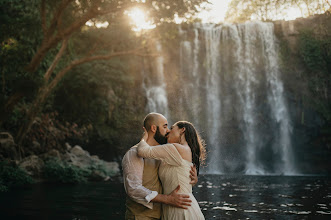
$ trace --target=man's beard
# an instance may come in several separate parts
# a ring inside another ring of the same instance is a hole
[[[164,136],[160,133],[158,125],[157,128],[156,132],[154,136],[154,138],[160,145],[165,144],[167,143],[167,139],[166,136]]]

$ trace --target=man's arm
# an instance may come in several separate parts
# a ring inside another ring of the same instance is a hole
[[[158,194],[158,192],[149,190],[142,185],[143,171],[144,167],[144,163],[143,158],[138,157],[135,149],[130,149],[124,156],[122,161],[123,173],[124,187],[127,194],[132,200],[145,206],[150,209],[154,208],[153,207],[153,203],[149,202],[154,199]]]
[[[155,191],[152,191],[146,188],[142,185],[143,171],[144,165],[143,158],[137,156],[136,149],[130,149],[124,156],[122,161],[124,185],[127,195],[136,202],[141,204],[151,209],[153,208],[153,202],[162,203],[181,208],[185,208],[185,206],[189,206],[191,202],[189,195],[177,193],[180,187],[179,186],[171,193],[169,195],[159,194]]]
[[[185,209],[188,209],[187,206],[191,206],[191,204],[192,200],[191,200],[189,195],[185,194],[179,194],[178,192],[180,188],[180,185],[178,185],[176,189],[172,191],[169,195],[159,194],[151,201],[161,203],[177,207]]]

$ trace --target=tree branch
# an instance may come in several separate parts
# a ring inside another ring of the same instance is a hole
[[[134,49],[136,50],[127,51],[115,52],[111,54],[105,55],[98,55],[89,57],[85,57],[74,61],[72,62],[66,67],[59,72],[49,85],[47,89],[50,93],[53,89],[58,83],[66,73],[75,67],[81,64],[96,60],[108,60],[114,57],[119,56],[133,55],[138,56],[159,56],[159,54],[153,54],[139,53],[140,49]]]
[[[46,25],[46,4],[45,0],[42,0],[41,5],[41,22],[44,38],[46,37],[47,28]]]
[[[105,14],[115,12],[120,12],[126,8],[130,4],[126,4],[120,7],[122,8],[115,7],[110,10],[99,10],[100,0],[96,1],[93,1],[93,5],[91,7],[82,17],[78,18],[75,22],[65,29],[57,31],[56,35],[52,35],[55,31],[57,27],[57,19],[62,19],[55,15],[61,16],[64,9],[72,0],[63,0],[61,4],[58,9],[54,15],[53,20],[42,43],[42,44],[32,59],[30,63],[27,67],[27,71],[34,72],[37,68],[41,61],[49,50],[54,47],[62,40],[69,37],[72,33],[76,31],[81,27],[89,20],[95,17]]]
[[[56,66],[63,54],[63,53],[65,50],[67,46],[68,40],[68,38],[67,38],[63,40],[61,47],[55,58],[47,71],[44,76],[44,79],[46,83],[47,83],[50,77]]]
[[[62,18],[62,15],[65,9],[69,4],[69,3],[73,1],[74,0],[62,0],[62,2],[53,15],[53,17],[51,23],[47,32],[46,39],[47,41],[47,38],[54,34],[55,31],[58,23]]]

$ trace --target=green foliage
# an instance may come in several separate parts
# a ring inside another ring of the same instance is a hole
[[[18,126],[21,124],[26,110],[29,106],[28,104],[34,99],[36,93],[42,82],[42,75],[49,65],[51,54],[48,54],[42,64],[40,69],[33,74],[26,72],[25,68],[30,62],[32,57],[35,53],[39,43],[42,39],[40,20],[40,0],[35,0],[29,1],[13,0],[11,1],[0,1],[0,67],[0,76],[1,80],[0,89],[0,119],[2,129],[6,130],[14,134],[17,133]]]
[[[34,123],[29,133],[27,138],[29,142],[37,141],[41,146],[45,152],[51,149],[55,149],[59,146],[63,146],[66,139],[70,138],[74,138],[78,139],[83,138],[83,136],[87,134],[88,130],[92,129],[91,125],[84,126],[80,127],[75,123],[64,122],[57,119],[58,115],[57,111],[52,113],[46,113],[37,118]],[[86,142],[89,139],[84,138]]]
[[[331,41],[330,37],[317,33],[312,30],[304,30],[300,32],[299,45],[299,51],[301,56],[304,63],[307,67],[307,76],[309,79],[308,84],[311,91],[314,95],[313,99],[311,101],[315,109],[331,124],[331,99],[330,95],[331,83]]]
[[[43,177],[51,181],[65,183],[84,183],[87,181],[87,177],[89,176],[91,172],[89,170],[85,170],[77,167],[58,160],[52,159],[47,161],[46,161],[45,165],[43,169]]]
[[[301,11],[301,16],[305,17],[316,14],[322,14],[329,10],[330,10],[330,5],[326,1],[314,0],[257,0],[232,0],[229,5],[226,15],[226,20],[232,22],[242,22],[250,20],[259,20],[263,21],[278,20],[285,19],[289,14],[288,9],[297,9]]]
[[[72,61],[91,56],[108,54],[140,48],[149,42],[137,36],[131,29],[127,15],[123,13],[124,9],[130,9],[137,6],[141,7],[157,25],[172,21],[175,15],[186,17],[197,12],[200,4],[207,0],[195,0],[133,1],[129,0],[119,1],[108,0],[102,1],[92,1],[88,0],[68,1],[67,6],[60,0],[48,0],[44,1],[36,0],[29,1],[15,0],[0,0],[0,42],[1,46],[0,55],[0,129],[16,134],[24,122],[32,122],[35,118],[26,120],[27,112],[33,108],[33,103],[40,88],[48,83],[44,81],[44,75],[54,60],[64,37],[61,33],[73,24],[82,24],[70,30],[68,47],[58,62],[50,79],[51,80]],[[144,97],[138,97],[141,93],[141,81],[137,80],[141,75],[140,70],[131,67],[138,64],[136,59],[132,57],[113,58],[111,62],[105,61],[93,61],[73,68],[63,80],[56,81],[55,85],[59,84],[56,91],[46,97],[46,103],[41,103],[36,111],[39,117],[28,136],[31,140],[37,140],[50,147],[55,146],[55,142],[62,141],[62,137],[67,138],[74,138],[64,134],[64,130],[52,120],[44,116],[53,112],[59,112],[58,120],[70,130],[74,130],[71,125],[75,124],[87,125],[91,124],[95,129],[93,135],[98,139],[106,139],[108,143],[120,143],[120,133],[118,129],[129,129],[132,122],[137,123],[137,118],[132,119],[132,115],[140,116],[144,109]],[[91,22],[109,22],[108,28],[87,27],[82,19],[86,16],[86,12],[92,12],[96,13],[91,18]],[[52,39],[56,39],[52,44],[48,45],[43,53],[37,53],[39,49]],[[41,57],[32,68],[28,68],[34,57]],[[42,18],[42,2],[45,2],[45,23]],[[110,13],[97,14],[102,11]],[[62,4],[63,10],[58,10]],[[26,136],[24,131],[22,136]],[[44,23],[44,32],[42,27]]]
[[[94,163],[87,169],[92,173],[94,171],[98,171],[102,173],[106,176],[112,176],[115,174],[107,170],[105,165],[102,161],[99,163]]]
[[[2,161],[1,163],[0,161],[0,191],[4,191],[9,189],[10,188],[15,187],[26,186],[25,185],[34,183],[33,179],[23,170],[16,166],[9,165],[6,161]]]
[[[43,177],[49,181],[53,182],[70,183],[85,183],[90,178],[94,171],[96,171],[100,172],[106,176],[111,176],[115,174],[107,170],[104,163],[102,161],[97,163],[93,163],[88,167],[85,169],[80,168],[76,166],[70,164],[53,158],[46,161],[43,170]]]
[[[331,74],[331,38],[327,37],[320,39],[315,36],[312,30],[301,31],[299,40],[300,44],[300,49],[301,55],[307,66],[311,71],[318,71],[322,72],[326,74]]]
[[[5,186],[3,181],[4,180],[0,179],[0,192],[4,192],[8,191],[8,187],[6,185]]]

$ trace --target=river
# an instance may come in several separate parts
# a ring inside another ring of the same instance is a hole
[[[323,176],[260,176],[238,175],[200,175],[198,184],[192,188],[206,219],[331,219],[331,177]],[[100,219],[124,219],[125,207],[125,192],[121,182],[106,182],[104,183],[92,183],[76,185],[37,184],[23,189],[16,189],[9,192],[0,193],[0,205],[1,219],[69,219],[73,220]]]

